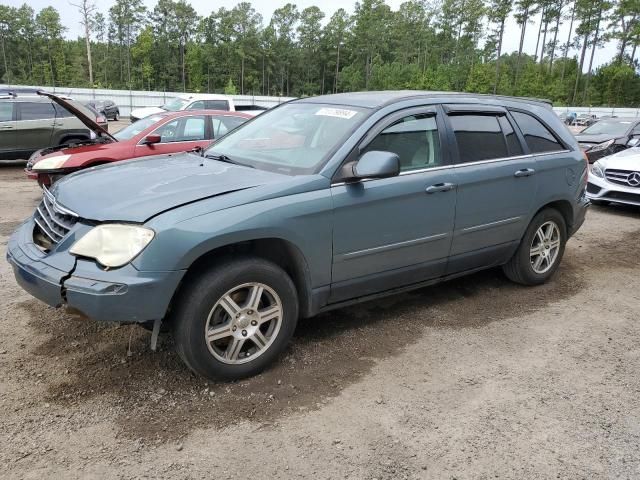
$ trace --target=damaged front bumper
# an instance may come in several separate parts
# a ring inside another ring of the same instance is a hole
[[[7,258],[13,268],[16,279],[20,286],[33,296],[53,307],[69,306],[90,318],[101,321],[129,322],[143,322],[165,318],[172,297],[184,275],[184,270],[165,272],[144,272],[138,270],[130,264],[114,270],[103,270],[94,261],[79,259],[68,253],[68,247],[91,227],[79,225],[77,230],[70,232],[69,237],[62,240],[52,253],[44,253],[33,241],[34,222],[30,219],[19,227],[8,241]]]

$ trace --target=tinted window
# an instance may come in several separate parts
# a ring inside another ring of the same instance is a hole
[[[509,156],[504,136],[497,117],[490,115],[455,115],[449,117],[454,132],[458,147],[459,155],[459,163],[465,163],[491,159],[504,158]]]
[[[57,118],[64,118],[73,117],[74,115],[66,109],[60,105],[56,104],[54,104],[55,113]]]
[[[523,135],[528,146],[532,153],[536,153],[554,151],[564,150],[564,148],[557,140],[551,132],[539,121],[531,115],[519,112],[511,112]]]
[[[401,171],[406,171],[437,166],[441,164],[440,146],[435,117],[431,115],[412,115],[403,118],[386,128],[366,147],[365,151],[387,151],[396,153],[400,159]]]
[[[219,137],[234,129],[240,125],[247,121],[247,119],[241,117],[223,116],[211,116],[212,125],[212,129],[214,138]]]
[[[224,100],[208,100],[203,103],[205,103],[205,107],[206,109],[217,110],[223,110],[228,111],[229,109],[229,105],[228,101]]]
[[[31,120],[50,119],[54,118],[54,106],[50,103],[36,103],[24,102],[20,104],[20,120]]]
[[[0,122],[2,122],[11,121],[13,116],[13,103],[4,103],[0,102]]]
[[[187,110],[197,110],[204,109],[204,102],[202,101],[196,101],[188,106],[186,109]]]
[[[520,141],[517,136],[510,122],[505,116],[500,117],[500,123],[506,139],[508,149],[511,156],[521,155],[524,153],[521,146]]]

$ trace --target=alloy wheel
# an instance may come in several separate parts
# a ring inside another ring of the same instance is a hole
[[[255,359],[266,351],[276,338],[282,324],[283,312],[282,303],[276,292],[268,286],[260,283],[246,283],[235,287],[228,291],[218,300],[209,313],[205,327],[205,340],[210,353],[219,361],[229,364],[243,364]]]
[[[530,260],[533,271],[538,274],[543,274],[547,272],[553,267],[559,255],[561,243],[561,236],[559,226],[553,221],[547,221],[540,226],[534,235],[530,249]]]

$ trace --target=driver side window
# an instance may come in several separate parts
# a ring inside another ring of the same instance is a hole
[[[386,128],[366,147],[363,153],[369,151],[386,151],[395,153],[399,156],[401,172],[434,167],[442,165],[442,159],[440,145],[435,116],[431,114],[416,114],[404,117]]]

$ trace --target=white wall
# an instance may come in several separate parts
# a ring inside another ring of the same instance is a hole
[[[16,85],[15,88],[28,88],[41,89],[48,92],[66,95],[79,101],[100,100],[104,100],[109,99],[114,101],[119,107],[122,116],[128,116],[131,110],[136,108],[150,106],[159,106],[165,103],[169,99],[183,93],[181,92],[135,91],[61,87],[48,87]],[[292,99],[291,97],[254,96],[247,95],[231,95],[236,105],[258,105],[266,107],[272,107]],[[11,88],[11,85],[0,85],[0,89],[4,89]]]

